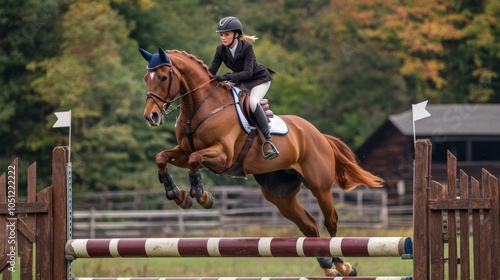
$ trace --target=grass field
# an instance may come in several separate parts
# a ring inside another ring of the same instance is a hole
[[[141,277],[148,276],[154,277],[207,276],[218,276],[222,277],[237,276],[323,276],[323,272],[314,258],[152,258],[146,259],[79,259],[73,262],[73,273],[75,277],[92,276],[137,276]],[[408,260],[402,260],[398,258],[347,258],[346,260],[356,267],[360,276],[407,276],[412,275],[412,262]],[[275,229],[250,228],[240,231],[209,233],[203,236],[212,237],[218,236],[231,237],[263,237],[267,236],[292,237],[302,236],[299,232],[291,228]],[[406,229],[394,230],[356,229],[339,228],[338,236],[381,236],[407,236],[412,237],[412,229]],[[328,236],[325,232],[321,236]]]

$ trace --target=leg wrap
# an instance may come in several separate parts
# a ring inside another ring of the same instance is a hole
[[[201,182],[201,175],[198,170],[195,174],[190,174],[189,172],[189,178],[191,189],[190,188],[190,193],[191,197],[199,198],[203,195],[204,189],[203,191],[203,186]]]
[[[332,268],[333,266],[332,262],[332,258],[326,257],[318,257],[317,260],[321,268]]]
[[[164,185],[165,190],[167,199],[172,200],[180,197],[180,191],[173,180],[171,175],[168,171],[168,168],[164,174],[161,174],[158,170],[158,175],[160,183]]]

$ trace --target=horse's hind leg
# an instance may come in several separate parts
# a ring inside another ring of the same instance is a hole
[[[331,188],[326,188],[322,189],[311,189],[311,191],[316,198],[322,212],[324,216],[324,224],[331,237],[335,237],[337,233],[337,226],[338,216],[334,204]],[[342,258],[338,257],[333,258],[317,258],[320,265],[325,271],[325,275],[329,276],[333,274],[326,274],[329,273],[336,273],[337,270],[341,275],[348,276],[356,276],[357,274],[356,270],[350,263],[344,262]],[[332,266],[332,261],[335,266],[336,272]],[[329,269],[328,266],[328,261],[329,263]]]
[[[319,237],[319,234],[315,219],[306,211],[298,199],[297,194],[301,188],[298,187],[290,193],[283,197],[275,196],[271,194],[263,187],[260,188],[265,198],[276,206],[281,214],[286,218],[296,224],[299,229],[305,236],[310,237]]]
[[[314,218],[304,208],[298,199],[297,194],[300,189],[298,187],[291,193],[284,197],[280,197],[274,196],[268,192],[265,188],[261,187],[261,190],[265,198],[276,206],[282,215],[289,220],[295,223],[301,232],[308,237],[319,237],[320,235]],[[318,257],[317,259],[326,276],[340,276],[342,272],[333,269],[332,258],[322,257]]]

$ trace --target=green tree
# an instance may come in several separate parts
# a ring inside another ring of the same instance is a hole
[[[131,28],[130,37],[138,42],[139,46],[155,53],[158,48],[184,50],[192,54],[205,61],[212,59],[216,44],[220,41],[215,31],[216,21],[213,17],[206,15],[213,15],[212,6],[203,4],[204,1],[192,0],[186,1],[155,1],[144,9],[138,9],[126,2],[122,3],[117,2],[114,5],[119,12],[126,18]]]
[[[60,39],[60,19],[65,8],[56,1],[45,1],[29,0],[25,1],[1,0],[0,5],[0,59],[0,144],[0,162],[2,167],[7,166],[15,157],[19,157],[21,170],[25,170],[29,164],[34,161],[50,162],[52,145],[41,148],[33,144],[29,139],[34,137],[43,138],[39,133],[41,128],[46,125],[43,120],[44,116],[50,113],[52,108],[38,99],[37,94],[30,86],[31,81],[37,77],[39,73],[32,73],[26,70],[26,66],[29,62],[40,60],[57,52]],[[44,174],[50,174],[50,165],[38,165],[38,172]],[[25,181],[25,172],[20,172],[20,185]],[[48,181],[41,179],[42,184]]]
[[[143,70],[130,66],[140,64],[136,43],[128,38],[129,31],[125,20],[104,1],[97,3],[93,1],[76,1],[70,5],[63,19],[63,37],[61,54],[31,65],[32,70],[39,66],[45,75],[33,81],[32,86],[39,94],[40,101],[47,103],[57,110],[72,110],[73,120],[73,150],[75,189],[109,190],[122,188],[131,189],[136,187],[137,181],[131,179],[138,169],[133,160],[134,151],[141,148],[134,134],[132,123],[141,116],[138,104],[144,104],[139,78],[143,75]],[[46,138],[50,138],[52,133],[46,132],[43,139],[31,139],[34,143],[38,142],[43,146]],[[121,58],[132,56],[136,58],[126,62]],[[47,123],[53,120],[53,116],[48,115]]]

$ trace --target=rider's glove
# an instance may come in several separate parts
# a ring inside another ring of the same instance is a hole
[[[225,75],[217,76],[219,75],[214,75],[213,78],[218,81],[227,81],[231,79]]]

